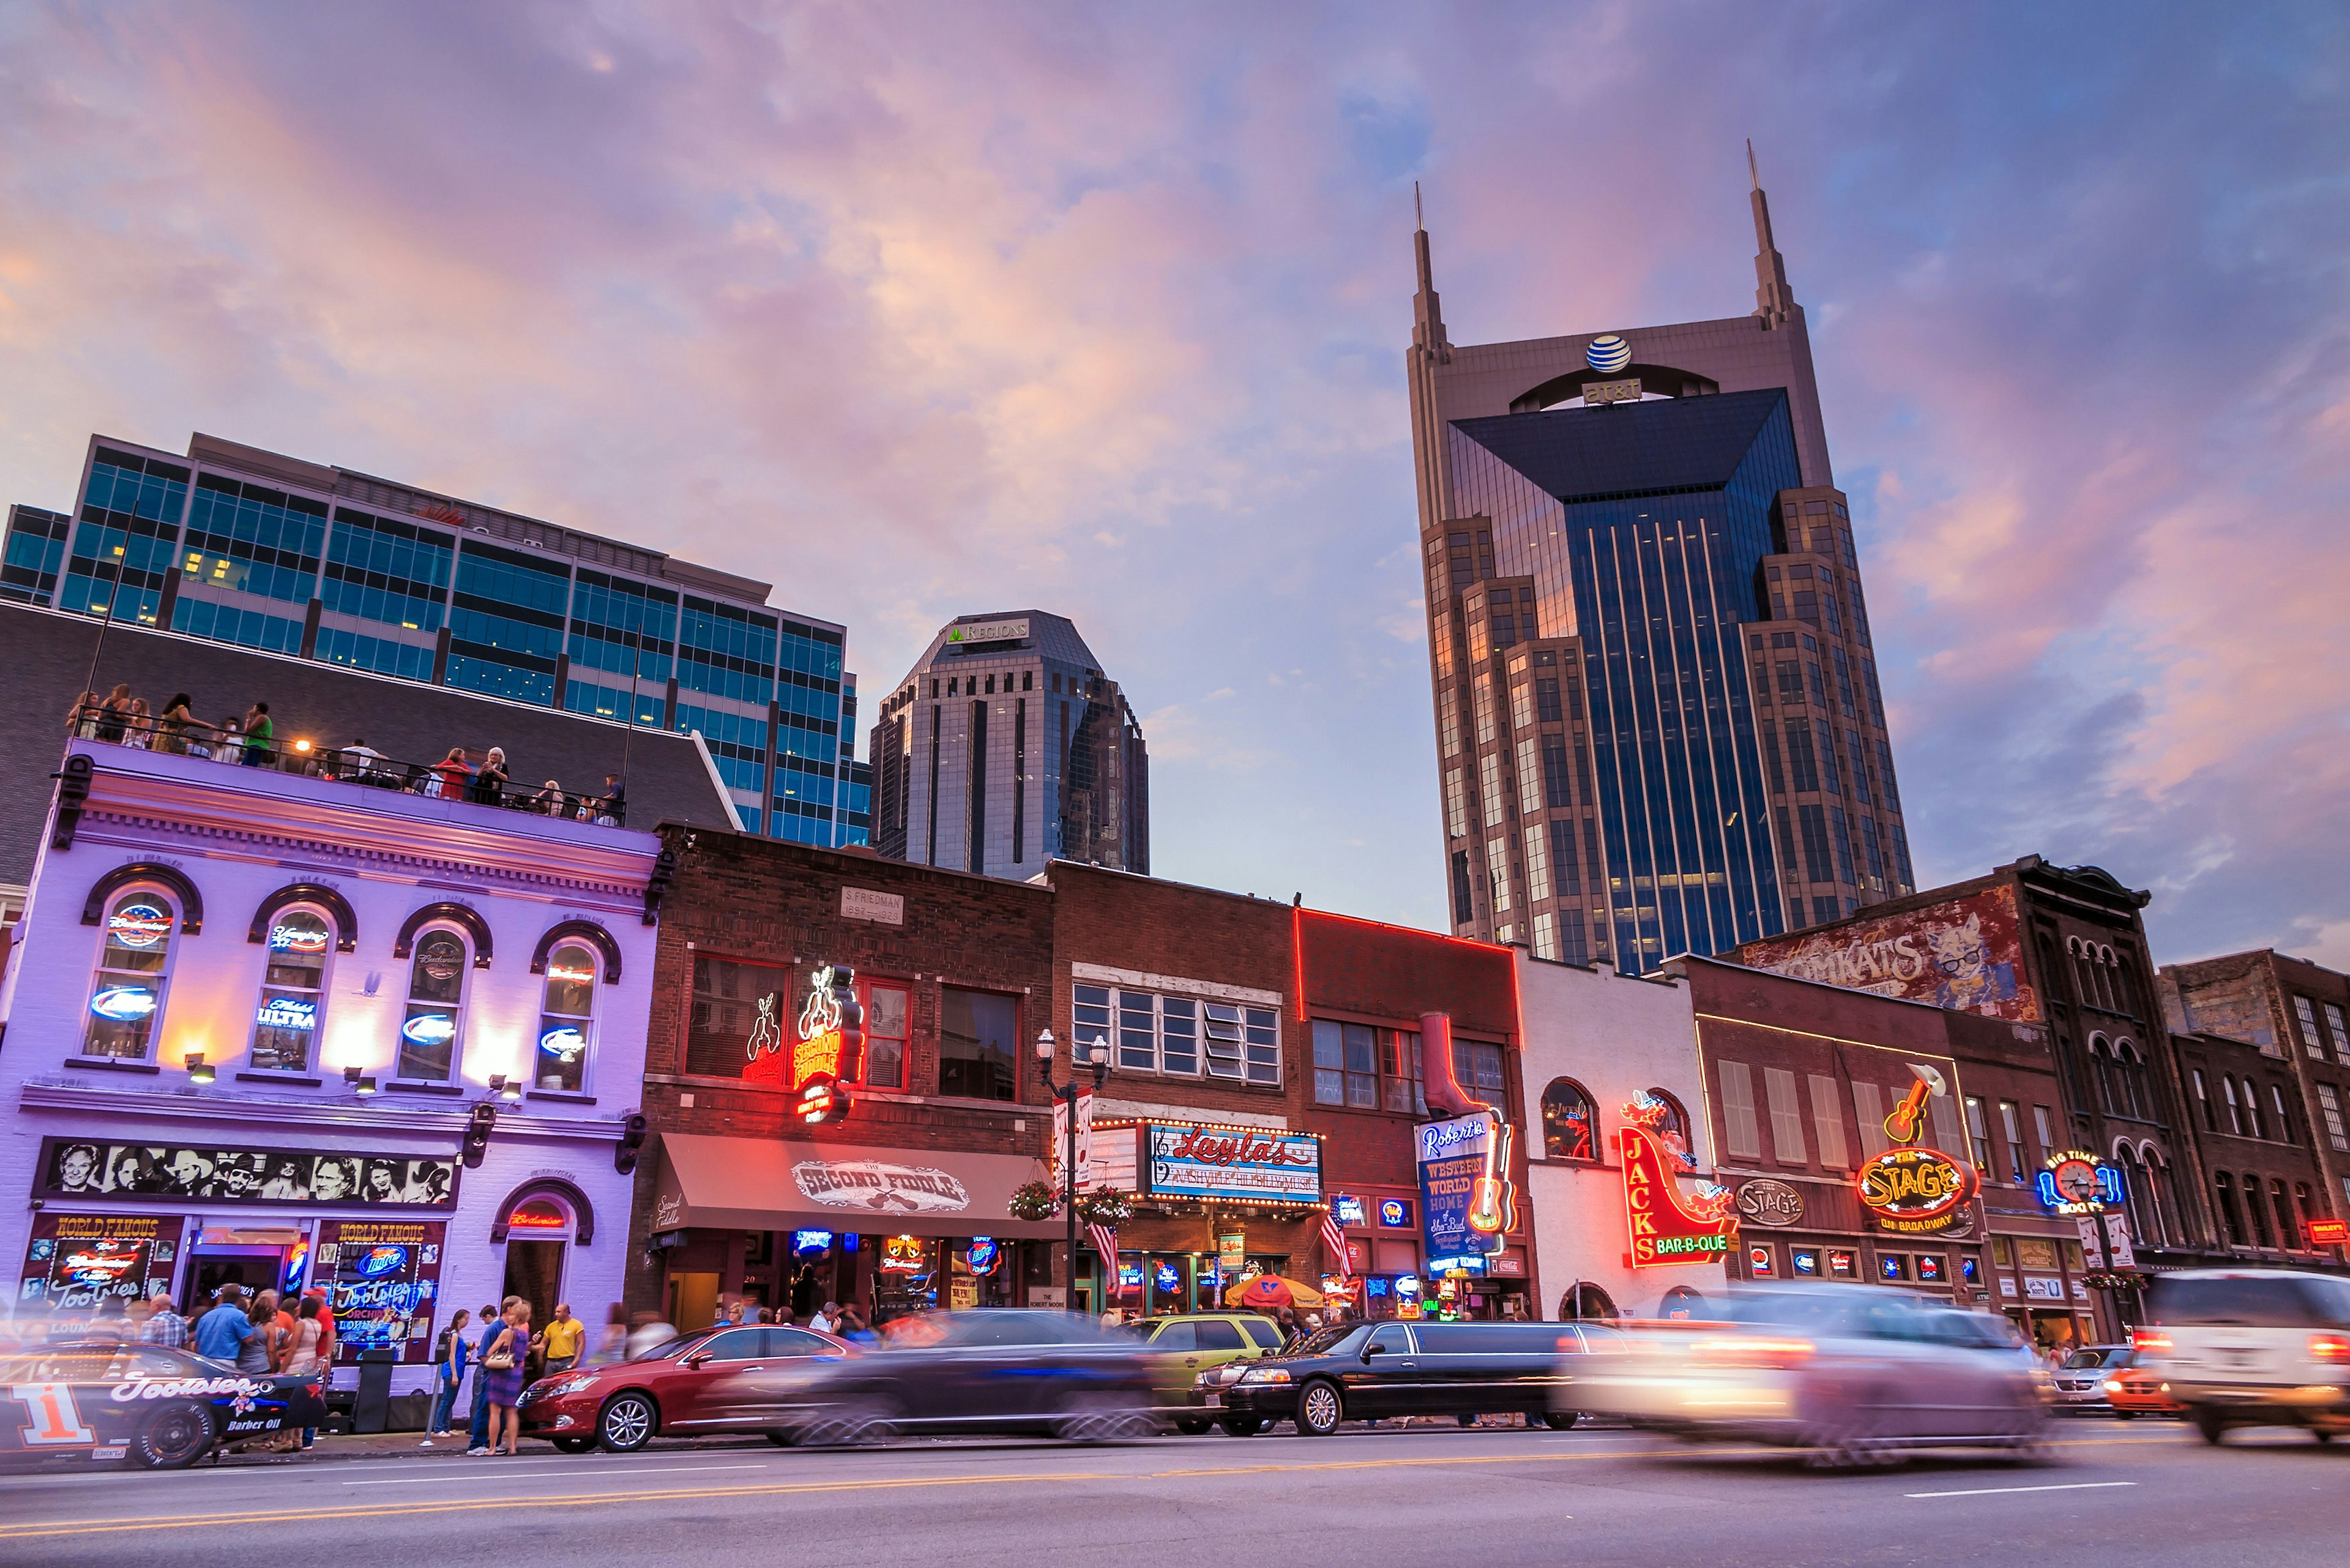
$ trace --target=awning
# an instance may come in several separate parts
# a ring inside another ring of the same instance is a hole
[[[1066,1221],[1059,1216],[1040,1222],[1015,1220],[1005,1206],[1016,1187],[1047,1177],[1043,1160],[1027,1156],[820,1144],[806,1141],[664,1133],[652,1227],[655,1231],[698,1228],[745,1231],[815,1230],[931,1236],[1055,1239],[1066,1236]]]

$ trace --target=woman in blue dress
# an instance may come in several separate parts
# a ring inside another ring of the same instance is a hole
[[[519,1437],[518,1401],[526,1378],[526,1363],[529,1350],[531,1306],[520,1298],[507,1298],[502,1318],[504,1328],[489,1342],[484,1353],[481,1375],[485,1378],[485,1398],[488,1407],[490,1453],[498,1453],[502,1430],[508,1456],[516,1453]],[[507,1365],[496,1365],[502,1358]]]

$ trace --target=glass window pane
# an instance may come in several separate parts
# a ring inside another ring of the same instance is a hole
[[[463,941],[447,931],[428,932],[416,946],[412,968],[411,996],[412,1000],[453,1004],[461,999],[466,956]]]
[[[1349,1023],[1343,1027],[1346,1050],[1346,1066],[1349,1072],[1370,1074],[1376,1072],[1376,1031],[1368,1026]]]
[[[1014,997],[948,988],[944,991],[940,1044],[940,1094],[946,1096],[1003,1101],[1013,1100],[1016,1095],[1017,1003]]]
[[[1342,1026],[1336,1022],[1316,1019],[1313,1023],[1314,1058],[1316,1068],[1336,1069],[1343,1066]]]
[[[535,1087],[576,1092],[582,1088],[588,1045],[588,1030],[582,1020],[560,1015],[545,1015],[540,1021],[536,1049]]]
[[[1199,1071],[1197,1003],[1186,999],[1164,998],[1160,1000],[1162,1069],[1170,1074],[1195,1074]]]
[[[567,943],[557,947],[549,957],[546,972],[546,1011],[550,1013],[583,1018],[592,1013],[598,970],[595,953],[583,945]]]
[[[428,1002],[411,1002],[405,1010],[395,1071],[397,1077],[432,1081],[446,1081],[450,1075],[458,1023],[457,1015],[450,1008]]]

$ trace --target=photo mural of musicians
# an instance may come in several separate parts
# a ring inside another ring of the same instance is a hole
[[[246,1149],[181,1145],[130,1145],[54,1137],[44,1150],[42,1198],[193,1199],[229,1203],[304,1201],[389,1208],[446,1208],[454,1200],[457,1163],[454,1159],[418,1159],[275,1149]]]

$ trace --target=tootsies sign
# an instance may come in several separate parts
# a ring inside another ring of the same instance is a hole
[[[238,1148],[200,1144],[123,1144],[52,1137],[43,1141],[34,1195],[44,1199],[100,1198],[135,1201],[180,1201],[196,1198],[215,1203],[310,1202],[386,1208],[446,1209],[454,1205],[458,1167],[454,1159],[352,1155],[274,1148]]]

